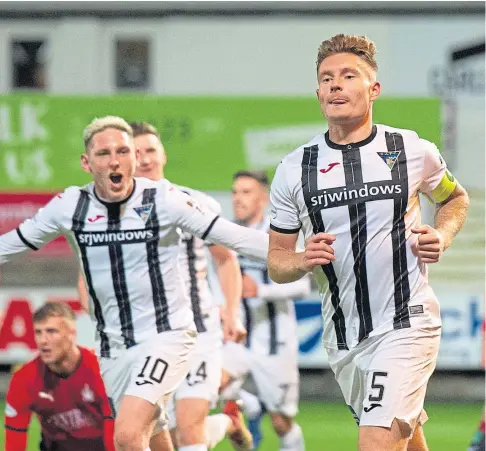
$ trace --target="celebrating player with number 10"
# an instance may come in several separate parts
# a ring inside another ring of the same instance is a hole
[[[115,430],[115,443],[121,451],[171,450],[163,402],[185,377],[190,368],[190,357],[196,342],[196,332],[189,295],[185,289],[179,262],[180,244],[180,229],[257,259],[267,259],[268,234],[238,226],[199,206],[195,200],[180,191],[165,179],[157,181],[134,177],[137,159],[131,127],[121,118],[108,116],[91,122],[84,132],[85,153],[81,156],[82,168],[93,175],[93,182],[83,187],[70,187],[54,198],[32,218],[21,224],[17,229],[0,236],[0,265],[15,255],[31,249],[36,250],[60,235],[66,236],[80,264],[90,299],[89,311],[96,323],[100,363],[107,392],[112,399],[116,411]]]

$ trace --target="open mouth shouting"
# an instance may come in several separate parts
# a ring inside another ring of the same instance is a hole
[[[121,174],[115,173],[111,173],[109,177],[111,182],[115,185],[120,185],[122,181],[123,177]]]

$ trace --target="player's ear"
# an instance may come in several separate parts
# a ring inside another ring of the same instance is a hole
[[[91,170],[89,166],[89,161],[87,153],[86,152],[82,154],[80,160],[81,166],[84,171],[88,173],[91,173]]]
[[[69,321],[69,328],[70,334],[72,338],[73,343],[76,343],[77,341],[77,332],[76,323],[74,322]]]
[[[137,146],[135,149],[135,153],[136,167],[139,167],[140,165],[140,150]]]
[[[265,189],[263,193],[263,194],[262,198],[265,205],[267,205],[269,202],[269,194],[267,189]]]
[[[376,81],[372,83],[370,87],[370,100],[373,101],[377,99],[380,95],[381,91],[381,86],[379,82],[377,81]]]
[[[164,148],[162,148],[162,166],[164,167],[167,163],[167,155]]]

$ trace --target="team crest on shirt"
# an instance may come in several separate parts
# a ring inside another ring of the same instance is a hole
[[[389,168],[391,170],[392,170],[401,152],[402,151],[393,151],[389,152],[376,152]]]
[[[95,398],[93,392],[88,385],[89,384],[85,384],[82,391],[81,392],[82,400],[85,402],[93,402]]]
[[[145,223],[147,222],[148,218],[149,218],[153,207],[153,203],[148,203],[150,204],[146,204],[139,207],[134,207],[134,210],[144,222]]]

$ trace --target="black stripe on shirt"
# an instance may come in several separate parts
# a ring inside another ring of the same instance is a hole
[[[277,324],[276,320],[277,318],[276,311],[276,307],[274,302],[267,302],[267,308],[269,324],[270,331],[269,342],[269,354],[273,355],[277,354]],[[270,284],[270,279],[268,273],[268,269],[264,269],[262,274],[263,278],[263,284]]]
[[[104,330],[106,326],[102,311],[101,304],[95,292],[92,280],[91,272],[87,255],[87,248],[79,243],[79,239],[77,239],[80,251],[83,268],[87,286],[87,290],[93,302],[94,309],[94,313],[97,323],[96,327],[100,337],[100,356],[110,358],[110,347],[108,337]],[[72,218],[72,229],[75,233],[76,238],[78,238],[78,234],[83,231],[89,207],[90,201],[88,193],[82,189]]]
[[[355,290],[356,304],[359,317],[359,330],[358,341],[360,342],[369,336],[373,328],[368,285],[366,261],[367,229],[366,202],[355,203],[348,205],[350,224],[351,242],[354,262],[353,269],[356,281],[355,284]],[[346,187],[350,189],[363,184],[363,176],[361,162],[360,152],[359,148],[346,149],[342,151]]]
[[[132,347],[136,344],[134,336],[134,327],[133,323],[130,303],[127,286],[127,282],[124,264],[122,245],[115,243],[109,243],[108,248],[110,259],[111,269],[114,291],[119,310],[119,317],[121,328],[121,332],[126,348]],[[107,231],[117,231],[121,230],[120,218],[121,208],[121,203],[114,203],[110,204],[105,204],[108,210],[108,224]]]
[[[216,222],[218,220],[219,216],[219,215],[215,217],[209,225],[205,232],[202,234],[201,239],[204,240],[205,240]]]
[[[29,242],[23,235],[18,226],[16,229],[16,231],[21,241],[27,246],[31,249],[35,251],[39,250],[39,248],[38,248]]]
[[[318,145],[313,146],[304,148],[302,163],[302,174],[301,178],[303,195],[308,211],[309,217],[313,227],[314,234],[326,231],[320,210],[313,211],[311,198],[318,189],[317,182],[318,170],[317,172]],[[342,310],[340,306],[340,295],[337,277],[332,263],[321,266],[324,273],[328,279],[329,289],[331,293],[331,301],[335,311],[332,317],[336,334],[337,344],[338,349],[343,350],[347,350],[345,318]]]
[[[253,322],[252,319],[252,315],[251,310],[248,304],[248,299],[246,298],[242,298],[242,303],[245,313],[245,328],[247,332],[246,340],[245,345],[249,349],[251,345],[251,335]]]
[[[195,237],[191,235],[191,239],[185,240],[190,284],[190,295],[193,314],[197,330],[199,333],[208,331],[205,326],[201,309],[201,300],[199,294],[199,290],[197,282],[196,260],[195,245]]]
[[[160,267],[159,254],[158,239],[146,241],[147,261],[152,292],[153,303],[155,311],[155,320],[158,333],[165,331],[171,330],[170,324],[168,319],[169,311],[163,278]],[[144,189],[142,201],[142,206],[146,206],[151,204],[150,214],[145,225],[147,229],[152,228],[155,232],[157,237],[159,233],[159,225],[156,204],[156,188]]]
[[[400,182],[402,189],[401,197],[394,199],[394,209],[393,224],[391,233],[393,260],[394,288],[395,314],[393,323],[394,329],[411,328],[408,306],[410,295],[409,275],[407,261],[407,253],[405,231],[405,216],[408,200],[408,179],[407,162],[402,134],[385,132],[386,145],[389,152],[400,152],[391,170],[392,180]]]
[[[248,299],[246,298],[242,298],[242,304],[244,309],[245,315],[245,328],[247,332],[245,346],[250,349],[251,343],[251,336],[252,328],[253,324],[252,313],[251,309],[248,303]],[[241,274],[244,275],[244,270],[245,269],[241,268]]]

